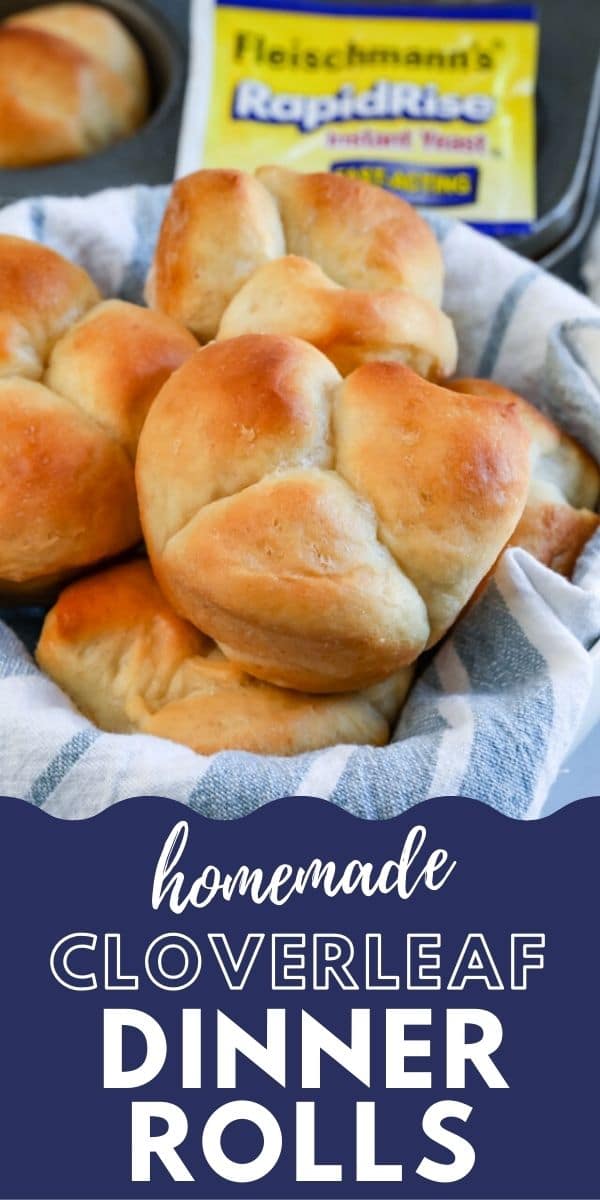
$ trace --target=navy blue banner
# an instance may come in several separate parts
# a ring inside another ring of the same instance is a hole
[[[0,1197],[16,1200],[110,1200],[128,1197],[370,1198],[475,1197],[479,1200],[596,1200],[600,1195],[597,1141],[600,1052],[598,938],[599,800],[582,800],[546,820],[520,824],[468,799],[436,799],[387,822],[366,822],[313,798],[280,800],[238,821],[213,821],[165,799],[138,797],[84,822],[62,822],[19,800],[1,800],[2,1094]]]

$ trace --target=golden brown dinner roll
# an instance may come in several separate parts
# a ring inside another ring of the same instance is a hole
[[[142,51],[124,25],[108,9],[88,3],[47,4],[13,15],[0,25],[0,167],[20,167],[53,162],[89,154],[131,133],[142,123],[148,110],[149,94],[148,74]]]
[[[69,326],[100,300],[100,293],[86,272],[47,247],[23,238],[0,234],[0,377],[16,374],[34,379],[41,378],[53,345]]]
[[[281,214],[288,252],[311,259],[318,263],[330,278],[345,287],[362,290],[384,290],[404,288],[436,305],[442,304],[443,264],[440,250],[433,232],[416,210],[400,197],[366,182],[333,173],[301,173],[279,166],[263,166],[256,171],[257,177],[276,199]]]
[[[46,385],[69,399],[88,415],[134,457],[141,428],[151,403],[169,375],[197,350],[197,342],[188,331],[165,315],[119,300],[108,300],[95,307],[57,342],[51,354],[45,378]]]
[[[292,294],[285,298],[288,323],[283,331],[299,337],[310,319],[303,309],[310,289],[317,286],[322,317],[338,327],[337,342],[342,353],[344,336],[349,336],[348,358],[363,360],[359,352],[358,314],[368,323],[367,344],[380,334],[385,348],[397,332],[402,350],[411,331],[418,340],[426,342],[425,361],[429,362],[435,337],[439,335],[441,346],[435,348],[436,361],[452,360],[452,333],[448,319],[434,311],[442,300],[443,264],[435,237],[420,215],[401,199],[371,185],[340,176],[325,174],[304,175],[278,167],[263,167],[253,176],[234,170],[201,170],[176,182],[167,205],[146,290],[148,303],[181,321],[204,342],[214,338],[227,305],[256,270],[288,253],[316,262],[326,275],[288,279]],[[263,274],[248,304],[259,296],[261,312],[271,317],[275,304],[266,313],[264,290],[270,283],[285,287],[283,275]],[[336,284],[352,290],[345,300],[324,299],[324,290]],[[419,300],[410,311],[406,297],[391,298],[390,291],[409,292]],[[346,317],[354,306],[357,319],[349,324]],[[358,291],[371,293],[372,301],[354,294]],[[301,328],[293,328],[292,318],[299,318]]]
[[[452,387],[461,392],[489,399],[516,403],[531,436],[531,475],[527,503],[520,521],[508,544],[525,548],[537,559],[561,574],[570,576],[584,545],[600,525],[600,516],[594,511],[600,500],[600,470],[589,454],[533,405],[497,383],[487,380],[467,378],[453,381]]]
[[[176,610],[216,640],[230,660],[253,675],[279,685],[315,692],[358,689],[390,675],[440,638],[459,613],[511,535],[523,511],[527,491],[529,436],[512,401],[498,400],[483,407],[475,399],[431,385],[400,364],[367,363],[343,381],[328,360],[305,341],[269,335],[248,335],[212,344],[194,355],[162,388],[142,430],[137,461],[138,496],[148,549],[160,586]]]
[[[218,339],[249,333],[268,333],[297,336],[311,343],[327,355],[344,376],[367,360],[403,362],[424,377],[442,379],[451,374],[456,365],[457,347],[452,322],[428,301],[406,291],[363,292],[342,288],[327,277],[318,265],[306,259],[291,255],[272,261],[257,269],[235,295],[226,309],[219,326]]]
[[[0,380],[0,425],[2,432],[0,455],[0,593],[29,599],[45,595],[60,579],[132,546],[140,537],[133,464],[138,434],[151,402],[168,375],[197,349],[193,336],[166,317],[118,300],[95,305],[53,345],[43,384],[13,376]],[[33,307],[29,320],[40,349],[38,363],[43,362],[42,343],[50,324],[44,309],[43,287],[40,293],[40,314]],[[62,322],[66,305],[61,290],[62,276],[58,272],[55,299]],[[4,263],[0,244],[0,277]]]
[[[221,316],[230,299],[256,268],[285,252],[283,234],[276,206],[268,191],[252,176],[236,170],[201,170],[175,182],[164,216],[146,289],[146,298],[151,307],[159,309],[186,325],[200,340],[207,341],[215,336]]]
[[[225,658],[214,644],[174,613],[163,598],[146,562],[139,561],[109,569],[68,586],[46,618],[36,656],[41,667],[63,688],[83,713],[105,730],[125,733],[137,731],[163,736],[205,754],[231,749],[287,755],[343,742],[383,744],[388,740],[390,727],[409,688],[411,673],[409,667],[375,689],[362,694],[332,697],[317,697],[277,688],[250,677]]]

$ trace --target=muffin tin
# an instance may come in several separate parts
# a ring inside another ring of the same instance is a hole
[[[596,207],[596,195],[600,186],[600,86],[598,10],[595,0],[569,0],[569,35],[565,30],[565,0],[538,0],[541,32],[538,108],[538,217],[529,235],[507,241],[512,247],[552,269],[580,243],[590,226]],[[43,167],[0,170],[0,204],[32,194],[87,194],[102,188],[140,182],[150,184],[167,182],[173,177],[186,78],[189,13],[189,0],[100,0],[125,22],[142,46],[148,60],[153,88],[153,110],[144,127],[131,137],[89,157]],[[0,0],[0,18],[33,5],[36,0]],[[462,0],[466,11],[471,3],[481,4],[481,0]],[[441,13],[449,0],[437,0]],[[342,0],[346,9],[352,0]]]
[[[85,195],[105,188],[136,183],[155,184],[169,182],[173,176],[187,69],[187,48],[189,9],[188,0],[101,0],[102,4],[122,20],[139,42],[147,59],[152,87],[150,116],[139,131],[98,153],[66,162],[28,168],[0,169],[0,203],[7,203],[31,195]],[[36,1],[0,0],[0,19],[34,6]]]
[[[600,16],[596,0],[568,0],[568,31],[565,22],[565,0],[538,0],[540,31],[539,85],[537,99],[538,131],[537,165],[538,217],[528,235],[506,243],[551,270],[581,243],[593,219],[600,182]]]

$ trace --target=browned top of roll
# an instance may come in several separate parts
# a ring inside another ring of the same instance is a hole
[[[23,584],[26,592],[34,580],[38,588],[52,585],[60,576],[115,553],[133,544],[140,537],[132,466],[123,448],[107,437],[71,403],[37,382],[17,378],[0,380],[0,584],[4,592]]]
[[[0,166],[13,167],[41,164],[88,154],[133,131],[143,120],[148,109],[149,87],[146,64],[141,49],[121,21],[103,7],[77,3],[44,5],[12,16],[0,25]]]
[[[301,173],[279,166],[263,166],[256,171],[257,177],[277,200],[282,218],[288,251],[315,260],[332,279],[346,287],[370,290],[405,288],[437,305],[441,304],[443,271],[441,253],[433,232],[417,211],[399,196],[366,182],[335,173]]]
[[[125,448],[134,459],[140,431],[151,403],[170,374],[198,349],[194,336],[167,316],[124,301],[110,300],[94,307],[56,343],[50,357],[45,382],[51,388],[68,398]]]
[[[267,191],[253,176],[234,170],[202,170],[175,181],[165,212],[146,289],[148,303],[178,319],[205,342],[213,337],[224,309],[237,290],[259,265],[284,253],[284,240],[276,205]]]

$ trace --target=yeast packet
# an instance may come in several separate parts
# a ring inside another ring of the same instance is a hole
[[[316,0],[193,0],[190,73],[178,157],[178,175],[206,166],[247,169],[272,161],[303,171],[337,171],[380,185],[427,210],[449,212],[495,235],[526,234],[536,216],[535,96],[537,69],[538,30],[535,9],[523,4],[495,5],[355,5]]]

